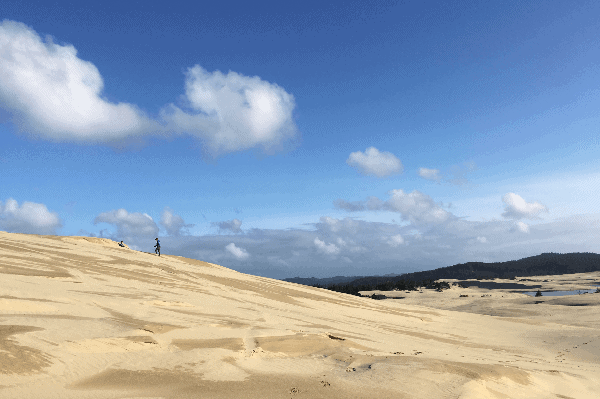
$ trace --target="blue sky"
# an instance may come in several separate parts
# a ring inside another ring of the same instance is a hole
[[[600,211],[598,140],[599,113],[600,5],[596,2],[520,1],[485,4],[478,2],[300,2],[225,2],[189,5],[186,1],[76,5],[70,2],[4,2],[0,15],[0,230],[24,233],[103,236],[126,241],[133,248],[151,252],[155,235],[161,237],[163,252],[205,260],[244,272],[271,277],[355,275],[401,273],[473,261],[503,261],[546,252],[598,252]]]

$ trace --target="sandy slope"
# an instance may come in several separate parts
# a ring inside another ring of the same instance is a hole
[[[213,264],[172,256],[157,256],[118,247],[116,242],[104,239],[23,235],[0,232],[0,398],[435,398],[600,398],[600,293],[568,299],[537,299],[509,292],[454,288],[441,293],[430,291],[405,294],[404,299],[372,300],[240,273]]]

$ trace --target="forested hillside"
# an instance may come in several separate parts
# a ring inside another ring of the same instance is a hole
[[[525,277],[530,276],[567,274],[600,271],[600,254],[592,253],[569,253],[565,254],[553,253],[545,253],[538,255],[521,259],[495,263],[471,262],[425,271],[409,273],[394,277],[378,276],[360,278],[347,283],[354,286],[373,286],[388,282],[395,282],[404,280],[411,281],[418,281],[448,279],[479,279]]]

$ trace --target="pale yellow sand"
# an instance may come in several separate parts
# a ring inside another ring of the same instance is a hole
[[[566,298],[535,298],[516,293],[456,287],[443,292],[396,292],[405,299],[372,300],[240,273],[214,264],[172,256],[156,256],[119,247],[116,242],[105,239],[24,235],[0,232],[0,398],[443,398],[600,398],[600,293]],[[569,276],[550,276],[547,285],[564,289],[600,280],[600,273]]]

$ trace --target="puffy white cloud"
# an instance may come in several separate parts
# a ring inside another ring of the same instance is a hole
[[[373,175],[378,177],[382,177],[394,174],[399,174],[403,172],[403,167],[400,160],[390,152],[381,152],[374,147],[368,147],[364,153],[360,151],[352,152],[346,162],[349,165],[357,169],[361,173],[367,175]]]
[[[527,203],[522,197],[514,193],[508,193],[502,197],[502,201],[506,204],[505,210],[502,214],[503,217],[513,219],[519,219],[523,218],[534,219],[539,219],[538,214],[542,212],[548,212],[547,207],[538,202]]]
[[[53,235],[62,225],[59,217],[56,212],[50,212],[44,204],[29,202],[23,202],[20,206],[16,200],[10,198],[3,205],[0,201],[0,229],[10,232],[18,233],[39,234]]]
[[[430,169],[422,167],[418,169],[418,175],[423,178],[429,180],[437,181],[439,182],[442,178],[438,169]]]
[[[487,238],[485,237],[480,236],[475,239],[480,243],[485,243],[487,242]]]
[[[402,189],[389,191],[391,196],[389,200],[385,202],[385,207],[389,210],[399,212],[403,220],[408,220],[412,223],[416,224],[429,223],[441,223],[446,221],[451,217],[450,213],[442,209],[439,205],[435,203],[431,197],[416,190],[410,193],[405,193]]]
[[[352,203],[339,199],[333,202],[335,207],[349,211],[372,210],[374,211],[381,210],[396,212],[400,213],[402,219],[407,220],[414,224],[442,223],[452,218],[452,214],[442,209],[440,205],[435,203],[431,197],[423,193],[416,190],[410,193],[405,193],[402,189],[389,191],[390,198],[386,202],[375,197],[371,197],[366,201],[362,202],[358,201]]]
[[[165,207],[161,215],[160,223],[165,229],[169,235],[173,236],[177,236],[185,234],[189,234],[189,229],[195,225],[193,224],[186,224],[181,216],[174,214],[172,210],[168,207]]]
[[[242,221],[238,219],[234,218],[234,219],[227,221],[218,222],[214,223],[213,221],[212,225],[218,227],[220,231],[230,231],[234,233],[241,233],[242,231],[241,229]]]
[[[335,245],[336,244],[330,243],[332,244],[326,244],[324,241],[320,240],[318,237],[314,239],[314,245],[317,247],[318,251],[328,255],[338,255],[340,252],[340,248]]]
[[[130,240],[138,237],[143,238],[157,237],[159,229],[157,225],[149,215],[141,213],[129,213],[124,209],[119,209],[99,214],[94,220],[94,224],[103,223],[114,225],[117,230],[114,236],[115,239]]]
[[[5,20],[0,25],[0,102],[0,106],[11,113],[16,126],[22,131],[26,131],[40,137],[59,140],[98,142],[106,142],[160,130],[160,126],[147,118],[133,105],[125,103],[112,103],[102,98],[103,80],[97,68],[92,63],[77,58],[77,50],[71,45],[64,45],[55,44],[50,37],[43,41],[35,31],[21,23]]]
[[[403,244],[404,244],[404,238],[399,234],[392,236],[387,240],[388,245],[389,245],[392,247],[397,247]]]
[[[514,228],[513,227],[512,231],[518,231],[524,233],[529,233],[530,231],[529,226],[525,223],[521,221],[517,221],[519,222],[516,222]]]
[[[197,65],[188,70],[185,85],[185,101],[190,110],[171,104],[162,107],[158,121],[148,118],[137,106],[127,103],[111,103],[102,94],[104,83],[99,71],[93,63],[80,59],[74,46],[55,44],[50,37],[43,40],[35,31],[22,23],[5,20],[0,25],[0,107],[8,112],[19,130],[46,139],[93,143],[118,143],[139,142],[144,136],[159,134],[164,137],[187,134],[204,141],[204,151],[214,156],[225,153],[259,147],[270,152],[281,148],[297,135],[297,128],[293,120],[294,97],[276,84],[265,81],[256,76],[250,77],[234,72],[224,74],[219,71],[209,72]]]
[[[237,247],[234,243],[229,243],[225,248],[225,250],[231,254],[236,258],[239,260],[245,260],[249,258],[250,256],[248,252],[245,249]]]
[[[219,71],[210,72],[197,65],[188,70],[186,81],[186,99],[191,111],[187,112],[172,104],[165,108],[161,114],[171,130],[190,134],[203,140],[206,144],[208,152],[214,155],[227,152],[238,151],[260,146],[268,150],[281,144],[296,135],[297,131],[292,115],[295,105],[294,97],[276,84],[265,81],[256,76],[250,77],[231,71],[226,74]]]

